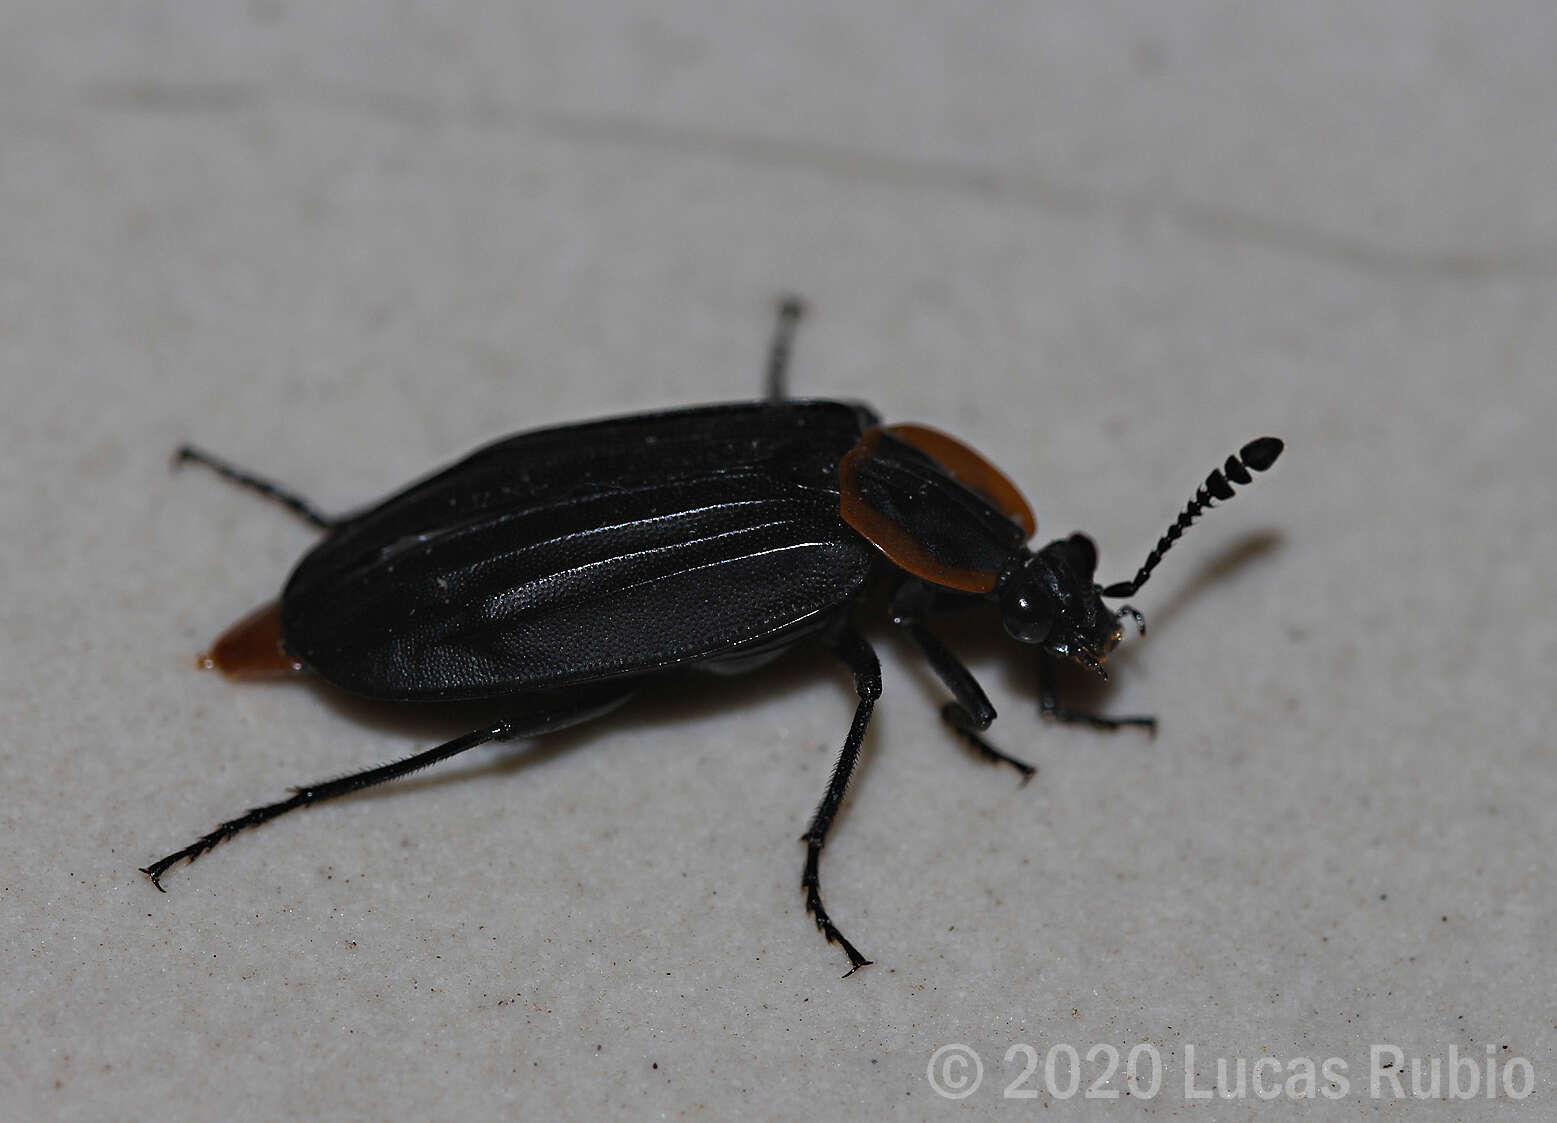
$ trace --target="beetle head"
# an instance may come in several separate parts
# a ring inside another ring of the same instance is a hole
[[[1006,630],[1016,639],[1041,646],[1052,654],[1069,658],[1106,678],[1102,664],[1122,636],[1117,620],[1130,615],[1139,631],[1145,633],[1144,618],[1128,604],[1109,611],[1101,598],[1126,598],[1138,591],[1167,552],[1202,512],[1235,494],[1234,484],[1245,485],[1252,481],[1252,473],[1268,470],[1284,450],[1281,439],[1265,436],[1249,442],[1206,477],[1187,506],[1159,540],[1133,578],[1104,587],[1093,582],[1097,556],[1095,544],[1080,532],[1049,544],[1035,554],[1019,553],[1001,576],[996,587]]]
[[[1091,539],[1078,532],[1065,539],[1056,540],[1028,557],[1006,574],[998,593],[1004,627],[1012,637],[1022,642],[1039,645],[1051,654],[1070,659],[1105,677],[1101,664],[1122,637],[1116,614],[1101,601],[1100,587],[1093,582],[1098,552]]]

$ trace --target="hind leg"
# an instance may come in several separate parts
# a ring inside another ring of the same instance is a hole
[[[598,717],[624,702],[637,686],[632,682],[582,689],[558,697],[553,704],[518,718],[467,734],[408,758],[320,783],[295,788],[290,798],[255,808],[225,822],[187,846],[141,869],[161,891],[160,878],[179,860],[191,861],[247,828],[257,826],[297,808],[312,805],[402,777],[489,742],[500,742],[552,732]]]
[[[183,445],[175,452],[173,466],[177,468],[188,462],[200,464],[233,483],[253,491],[288,508],[317,528],[329,530],[342,520],[325,515],[310,502],[293,492],[268,480],[239,468],[191,445]]]

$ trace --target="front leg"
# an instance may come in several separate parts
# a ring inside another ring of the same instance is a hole
[[[1066,723],[1083,723],[1098,729],[1111,731],[1127,725],[1143,727],[1155,734],[1156,717],[1147,715],[1129,715],[1121,717],[1110,717],[1094,713],[1067,708],[1059,704],[1055,688],[1059,669],[1057,659],[1046,652],[1039,652],[1038,675],[1041,717]]]
[[[913,607],[919,593],[912,589],[903,589],[894,599],[892,621],[904,630],[924,654],[932,669],[956,699],[944,705],[941,711],[942,719],[986,759],[1010,765],[1020,773],[1024,784],[1037,772],[1036,767],[1002,752],[981,736],[997,715],[987,696],[970,672],[944,644],[923,625]]]

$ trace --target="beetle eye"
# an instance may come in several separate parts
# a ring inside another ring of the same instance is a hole
[[[1006,632],[1022,643],[1037,644],[1044,642],[1052,629],[1054,614],[1052,600],[1037,586],[1014,582],[1001,596],[1002,620]]]

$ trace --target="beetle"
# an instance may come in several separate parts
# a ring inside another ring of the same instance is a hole
[[[358,512],[332,518],[295,493],[189,445],[175,454],[282,504],[326,533],[294,568],[277,602],[250,614],[217,640],[204,662],[235,676],[308,671],[358,696],[403,701],[511,698],[515,715],[399,761],[294,790],[289,798],[250,810],[142,869],[159,890],[167,869],[278,815],[407,775],[483,744],[543,734],[600,716],[673,672],[750,672],[806,639],[819,641],[851,671],[858,699],[852,723],[808,829],[802,881],[808,911],[828,941],[840,944],[854,971],[870,962],[838,929],[822,902],[820,854],[857,762],[882,679],[877,656],[850,617],[869,581],[886,580],[891,615],[951,694],[942,719],[981,754],[1030,778],[1035,769],[984,740],[997,713],[971,673],[929,627],[931,616],[992,599],[1009,636],[1037,650],[1042,714],[1106,729],[1155,725],[1150,716],[1111,717],[1068,709],[1055,698],[1054,673],[1060,660],[1077,663],[1102,677],[1127,617],[1144,633],[1144,618],[1131,606],[1104,603],[1133,596],[1196,516],[1272,465],[1284,447],[1276,437],[1258,437],[1213,470],[1131,579],[1104,587],[1094,581],[1097,547],[1080,532],[1031,550],[1037,520],[1017,487],[978,453],[945,433],[918,425],[887,425],[864,403],[790,398],[785,385],[800,301],[782,300],[769,349],[764,399],[622,416],[510,435]]]

